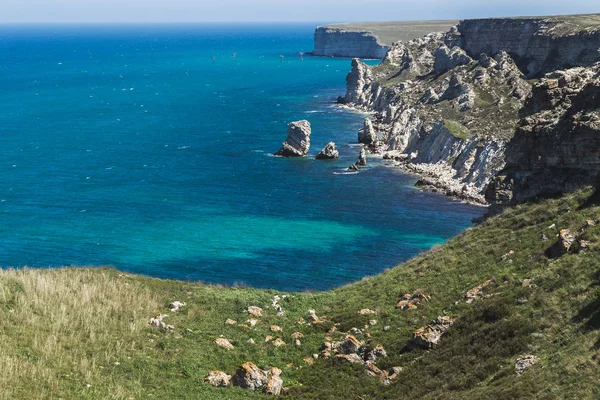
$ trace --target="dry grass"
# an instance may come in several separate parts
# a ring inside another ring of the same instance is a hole
[[[118,384],[112,384],[102,369],[127,356],[127,350],[135,347],[136,341],[147,325],[148,317],[157,311],[160,303],[157,296],[134,281],[121,274],[122,279],[115,279],[113,272],[70,268],[58,270],[0,270],[0,315],[3,335],[0,344],[0,397],[13,399],[31,395],[30,388],[35,386],[38,399],[54,398],[68,386],[71,393],[79,393],[83,396],[99,394],[94,385],[101,381],[102,398],[128,398],[137,391],[133,386],[125,388]]]

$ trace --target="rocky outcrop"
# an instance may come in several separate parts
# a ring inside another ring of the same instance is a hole
[[[339,152],[336,148],[334,142],[329,142],[319,153],[316,157],[316,159],[321,160],[326,160],[335,159],[339,158]]]
[[[238,369],[233,377],[233,385],[246,389],[254,390],[263,388],[269,382],[271,374],[267,371],[262,370],[253,363],[251,362],[244,362]]]
[[[587,68],[581,67],[549,73],[536,84],[525,106],[520,112],[521,120],[514,136],[507,146],[506,167],[495,177],[486,194],[487,198],[493,205],[493,212],[499,212],[504,208],[540,196],[547,196],[573,190],[589,184],[596,184],[600,176],[600,159],[597,154],[600,147],[600,63]]]
[[[596,155],[600,144],[599,77],[600,15],[541,18],[467,20],[445,33],[433,33],[417,39],[393,44],[380,65],[370,66],[355,58],[346,80],[347,90],[339,102],[374,114],[359,132],[359,139],[372,153],[383,153],[383,158],[408,171],[422,175],[418,185],[424,189],[484,204],[492,203],[495,210],[535,197],[549,195],[596,183],[600,176],[600,158]],[[551,70],[538,83],[528,79]],[[565,70],[555,70],[566,66],[580,66]]]
[[[518,18],[477,19],[461,21],[458,27],[462,48],[473,57],[477,57],[482,53],[493,55],[503,51],[507,53],[514,59],[521,70],[528,75],[532,75],[575,66],[588,66],[600,60],[600,55],[597,51],[600,47],[600,16],[570,16]]]
[[[437,346],[445,333],[454,323],[455,319],[447,316],[440,316],[428,325],[415,331],[413,334],[413,344],[419,347],[426,348],[432,348]]]
[[[275,155],[285,157],[303,157],[307,155],[310,148],[311,124],[306,120],[291,122],[288,127],[287,138],[282,147]]]
[[[367,31],[360,31],[348,30],[341,28],[324,26],[316,28],[314,36],[314,50],[312,54],[318,56],[347,57],[352,57],[378,59],[383,59],[390,47],[381,43],[374,33]]]

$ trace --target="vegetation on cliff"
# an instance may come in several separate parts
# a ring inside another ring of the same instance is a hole
[[[232,375],[243,362],[251,361],[261,368],[279,367],[289,398],[496,398],[597,398],[600,394],[598,367],[600,355],[600,224],[592,225],[600,216],[597,194],[590,187],[573,194],[543,202],[520,205],[469,230],[447,243],[387,272],[332,291],[320,293],[281,293],[245,288],[229,288],[135,276],[107,268],[70,268],[50,270],[4,270],[0,272],[0,317],[3,321],[0,348],[0,392],[3,398],[89,398],[117,399],[146,398],[226,399],[266,397],[263,393],[234,387],[214,388],[202,380],[213,369]],[[379,370],[403,367],[388,386],[369,374],[369,368],[336,356],[314,359],[324,341],[343,341],[348,332],[370,349],[382,344],[388,356],[375,359]],[[434,348],[424,349],[411,345],[414,332],[439,317],[457,318]],[[549,249],[556,246],[559,229],[569,228],[585,248],[558,256]],[[538,361],[518,375],[515,367],[518,357],[532,355]],[[163,320],[175,330],[165,330],[147,325],[158,313],[169,314]],[[407,309],[397,308],[404,295],[418,293],[420,300]],[[235,346],[229,350],[215,345],[214,340],[223,337]],[[483,283],[488,283],[474,292],[475,301],[469,302],[465,293]],[[176,300],[187,304],[173,313],[167,307]],[[247,313],[250,306],[262,307],[261,318]],[[277,293],[284,315],[271,305]],[[320,321],[312,324],[310,310],[314,310]],[[301,332],[300,346],[291,335]],[[277,347],[274,343],[278,337],[287,344]]]

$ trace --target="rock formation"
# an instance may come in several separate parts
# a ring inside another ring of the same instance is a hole
[[[303,157],[307,155],[310,148],[311,124],[306,120],[291,122],[288,127],[287,138],[283,144],[281,149],[275,153],[275,155],[285,157]]]
[[[363,129],[359,130],[358,135],[358,143],[369,145],[373,144],[379,141],[371,120],[371,119],[365,117]]]
[[[475,57],[483,53],[491,55],[504,51],[511,55],[518,63],[521,70],[527,74],[532,75],[541,72],[547,72],[571,66],[589,66],[598,60],[598,48],[600,48],[600,25],[597,16],[588,16],[575,15],[571,16],[516,18],[478,19],[461,21],[458,26],[462,47],[470,54]]]
[[[413,334],[413,343],[419,347],[428,348],[432,348],[438,345],[442,337],[445,333],[454,323],[455,319],[447,316],[440,316],[428,325],[417,330]]]
[[[322,26],[316,29],[314,36],[314,50],[312,54],[318,56],[350,57],[367,58],[383,59],[389,48],[389,46],[382,44],[377,37],[372,32],[366,31],[350,31],[342,28]]]
[[[573,190],[588,184],[595,184],[600,176],[600,159],[597,154],[600,146],[600,63],[587,68],[581,67],[549,73],[534,85],[532,93],[525,106],[520,112],[521,120],[514,136],[507,146],[506,166],[493,181],[486,194],[488,201],[492,203],[494,212],[500,211],[505,207],[539,196],[546,196]]]
[[[339,152],[336,148],[334,142],[329,142],[320,152],[315,158],[319,160],[336,159],[339,157]]]
[[[394,160],[404,169],[422,175],[421,187],[478,203],[492,203],[503,207],[540,195],[577,188],[598,181],[600,168],[597,150],[600,146],[599,79],[600,18],[596,16],[569,16],[565,17],[501,19],[462,21],[457,27],[444,33],[434,33],[405,42],[394,43],[379,66],[369,66],[357,59],[352,60],[352,71],[348,74],[346,95],[338,101],[361,110],[375,112],[372,120],[377,122],[379,146],[374,150],[370,144],[375,139],[373,126],[366,122],[358,137],[373,152],[390,152],[384,158]],[[550,72],[533,86],[529,78],[543,72]],[[556,68],[577,67],[562,71]]]

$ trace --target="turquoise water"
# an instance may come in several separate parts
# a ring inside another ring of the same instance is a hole
[[[334,106],[335,97],[344,93],[345,77],[350,67],[350,60],[298,56],[298,52],[311,50],[314,25],[276,26],[180,26],[4,26],[0,28],[0,155],[0,266],[50,267],[66,265],[112,265],[124,270],[153,276],[292,290],[326,289],[381,272],[463,231],[483,210],[413,189],[415,178],[374,162],[358,174],[343,174],[345,168],[356,160],[359,150],[354,143],[363,115]],[[285,159],[269,156],[281,146],[289,121],[306,118],[313,124],[311,159]],[[337,142],[341,155],[339,161],[314,161],[314,156],[329,140]]]

